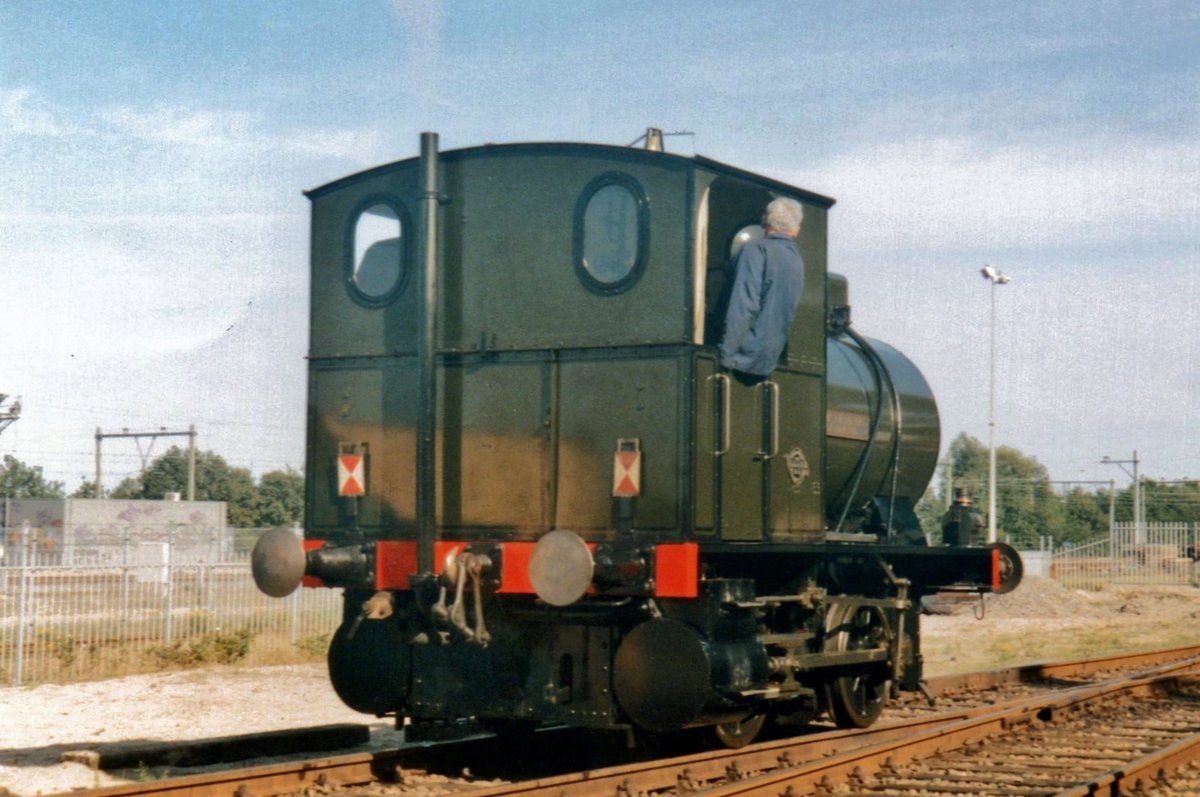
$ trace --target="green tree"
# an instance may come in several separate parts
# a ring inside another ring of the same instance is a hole
[[[87,499],[96,497],[96,485],[94,480],[88,480],[84,479],[77,488],[73,491],[69,497],[74,498],[80,498]]]
[[[1149,479],[1142,479],[1142,497],[1145,521],[1149,523],[1162,522],[1184,522],[1193,523],[1200,520],[1200,481],[1162,482]],[[1132,506],[1132,496],[1126,505]]]
[[[932,483],[915,506],[915,512],[928,541],[932,545],[940,544],[942,539],[941,520],[946,510],[946,505],[943,495],[936,491]]]
[[[299,472],[289,467],[284,470],[265,473],[260,480],[257,492],[257,526],[292,526],[303,522],[304,498],[304,476]]]
[[[115,499],[141,499],[145,498],[142,482],[138,477],[125,477],[116,486],[111,489],[106,491],[107,497]]]
[[[1066,518],[1062,499],[1054,492],[1047,470],[1036,460],[1011,447],[1000,446],[996,450],[996,524],[998,537],[1009,540],[1018,547],[1036,545],[1040,536],[1049,535],[1061,540],[1066,530]],[[978,510],[986,516],[988,483],[989,455],[987,446],[963,432],[951,442],[950,451],[955,487],[967,489]]]
[[[256,488],[250,470],[230,466],[222,457],[210,451],[196,452],[195,500],[225,501],[227,508],[227,518],[230,525],[236,527],[253,527],[259,525]],[[117,498],[162,499],[168,493],[187,495],[189,467],[187,450],[174,446],[149,465],[139,480],[128,478],[112,490],[111,496]]]
[[[224,501],[227,505],[227,519],[230,526],[237,528],[255,528],[267,526],[291,526],[302,522],[304,506],[304,475],[291,467],[266,473],[256,485],[249,470],[231,466],[220,456],[208,450],[196,453],[196,500]],[[179,493],[186,497],[188,477],[188,451],[179,447],[173,447],[152,462],[140,477],[127,477],[108,492],[110,498],[159,500],[169,493]],[[80,498],[95,490],[91,482],[86,482],[76,491]]]
[[[1041,536],[1047,535],[1061,540],[1065,530],[1065,521],[1061,498],[1054,492],[1047,470],[1037,460],[1009,447],[998,447],[997,452],[997,524],[1004,529],[1004,533],[1018,546],[1035,546]]]
[[[5,455],[0,463],[0,496],[14,499],[27,498],[64,498],[64,483],[57,481],[48,481],[45,477],[41,466],[30,466],[10,455]]]
[[[1064,526],[1061,541],[1079,543],[1086,542],[1107,534],[1109,529],[1108,493],[1090,493],[1076,486],[1063,497]]]

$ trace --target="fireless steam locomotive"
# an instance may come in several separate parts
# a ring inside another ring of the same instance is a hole
[[[841,726],[867,726],[898,689],[920,689],[919,602],[932,591],[1007,591],[1020,579],[1020,557],[1009,547],[928,546],[913,509],[935,469],[940,434],[935,399],[918,369],[898,351],[852,330],[845,278],[827,272],[827,217],[834,200],[708,159],[667,154],[653,129],[644,148],[573,144],[492,145],[439,153],[435,134],[422,135],[420,157],[377,167],[312,190],[311,325],[305,540],[281,529],[260,538],[252,565],[257,583],[267,595],[284,596],[300,585],[344,589],[344,616],[327,653],[331,684],[349,707],[423,728],[471,721],[497,728],[545,723],[659,733],[709,725],[727,746],[751,741],[767,719],[796,723],[826,713]],[[785,351],[768,382],[746,387],[718,367],[714,344],[731,254],[757,235],[764,206],[780,195],[800,201],[806,213],[798,244],[806,265],[806,287]]]

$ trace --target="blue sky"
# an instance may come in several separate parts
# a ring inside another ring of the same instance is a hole
[[[74,487],[93,472],[94,431],[198,428],[200,445],[256,472],[302,465],[307,301],[307,203],[300,191],[375,164],[416,155],[420,131],[437,130],[444,149],[494,142],[571,140],[625,145],[651,126],[694,134],[667,138],[668,150],[705,155],[832,195],[830,268],[849,276],[856,328],[903,350],[923,370],[940,400],[945,441],[962,431],[987,440],[989,286],[978,273],[986,262],[1014,278],[997,292],[997,440],[1039,458],[1056,480],[1126,478],[1099,458],[1140,453],[1145,474],[1158,478],[1200,477],[1200,367],[1200,8],[1184,2],[837,3],[419,2],[111,3],[3,0],[0,23],[0,392],[22,397],[23,417],[0,436],[0,447]],[[105,443],[106,485],[138,470],[139,452],[130,440]]]

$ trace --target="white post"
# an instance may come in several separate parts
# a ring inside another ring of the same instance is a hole
[[[990,291],[990,368],[989,391],[989,460],[988,483],[988,543],[995,543],[997,539],[996,520],[996,461],[995,438],[995,356],[996,334],[995,309],[995,281],[992,279]]]
[[[27,520],[22,523],[20,538],[20,571],[17,600],[17,620],[15,660],[13,685],[21,685],[23,678],[24,652],[24,633],[28,608],[30,557],[30,538],[31,528]]]
[[[989,391],[989,445],[988,502],[988,543],[997,542],[996,515],[996,496],[997,490],[995,436],[995,383],[996,339],[996,309],[995,286],[1009,283],[1011,278],[986,265],[981,270],[981,274],[990,284],[990,368]]]

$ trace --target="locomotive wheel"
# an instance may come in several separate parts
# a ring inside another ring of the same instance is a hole
[[[826,684],[827,704],[831,715],[839,728],[865,728],[872,724],[882,713],[890,688],[890,671],[886,662],[873,662],[866,664],[849,666],[838,670],[840,674],[830,677]],[[840,612],[831,627],[832,635],[825,641],[826,652],[846,652],[881,648],[888,644],[891,633],[886,619],[880,608],[868,606],[849,606]]]
[[[382,715],[398,710],[409,694],[412,665],[412,654],[407,635],[396,621],[392,619],[342,622],[332,638],[327,657],[330,680],[335,691],[345,704],[360,713]]]
[[[724,746],[731,749],[736,749],[746,746],[755,739],[765,724],[766,714],[762,713],[757,713],[738,721],[733,721],[719,724],[713,727],[717,740]]]

